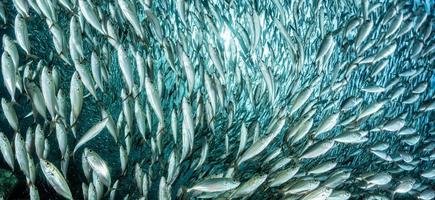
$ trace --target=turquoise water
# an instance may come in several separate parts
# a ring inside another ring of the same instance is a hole
[[[30,17],[26,19],[32,55],[27,55],[17,42],[19,61],[17,72],[22,82],[26,64],[35,72],[35,78],[27,78],[41,88],[44,83],[40,82],[41,70],[36,67],[40,60],[51,70],[58,71],[60,75],[56,91],[62,90],[66,97],[66,117],[57,117],[66,126],[69,150],[73,149],[84,134],[102,119],[101,110],[106,110],[118,126],[119,136],[117,144],[106,128],[77,151],[74,156],[68,153],[69,164],[64,175],[74,199],[82,199],[82,183],[89,184],[82,169],[82,157],[85,148],[95,151],[108,165],[112,182],[119,181],[115,199],[120,199],[128,195],[132,200],[143,196],[158,200],[161,178],[166,177],[171,153],[175,151],[179,172],[167,191],[173,199],[194,199],[202,194],[186,191],[207,178],[226,175],[243,184],[253,176],[267,174],[269,178],[249,198],[254,199],[281,199],[285,186],[300,180],[318,180],[321,186],[336,191],[347,191],[352,199],[366,199],[377,194],[389,198],[407,176],[415,180],[411,190],[403,194],[394,194],[394,199],[416,199],[425,191],[435,189],[433,179],[422,177],[422,173],[435,168],[433,158],[435,139],[433,110],[421,111],[422,106],[433,101],[435,78],[433,71],[435,54],[430,48],[434,43],[434,30],[425,31],[427,26],[434,25],[433,1],[405,3],[396,13],[403,13],[403,20],[392,36],[383,38],[396,18],[383,22],[386,13],[394,4],[390,2],[370,2],[371,6],[379,4],[364,20],[362,5],[348,1],[323,1],[316,11],[316,1],[289,2],[277,1],[186,1],[186,24],[176,9],[176,2],[162,2],[154,1],[150,9],[157,19],[157,26],[145,12],[145,7],[137,1],[134,6],[146,39],[141,39],[116,3],[110,1],[118,12],[111,17],[108,1],[92,1],[95,9],[99,8],[105,17],[97,17],[102,23],[110,19],[116,27],[117,43],[126,48],[128,65],[132,71],[134,84],[139,88],[141,77],[134,55],[137,51],[146,61],[146,75],[150,78],[162,107],[164,130],[158,130],[162,124],[151,104],[147,87],[137,93],[130,92],[124,73],[120,68],[117,47],[83,18],[84,28],[82,32],[84,56],[80,61],[73,61],[68,42],[70,35],[70,20],[80,12],[78,2],[71,13],[59,2],[55,9],[58,18],[55,23],[63,32],[65,49],[62,53],[71,64],[67,64],[55,48],[52,34],[44,16],[38,15],[33,8],[29,8]],[[27,130],[35,131],[37,124],[41,125],[50,148],[45,159],[51,162],[60,170],[63,162],[51,116],[46,120],[39,115],[28,115],[32,110],[31,99],[25,90],[17,90],[14,97],[18,103],[13,105],[18,117],[19,125],[18,131],[12,130],[2,108],[0,116],[0,129],[13,144],[15,131],[25,138]],[[100,72],[108,74],[103,90],[95,85],[97,100],[84,88],[84,102],[76,123],[71,124],[70,82],[78,62],[91,71],[91,52],[96,52],[101,58]],[[262,139],[269,135],[273,124],[282,116],[286,119],[284,126],[262,152],[240,164],[239,146],[242,124],[247,126],[247,143],[244,152],[254,143],[255,133]],[[298,173],[279,188],[267,185],[277,175],[270,169],[286,157],[292,161],[279,170],[294,166],[300,166]],[[34,184],[38,189],[41,199],[61,199],[42,173],[37,153],[30,151],[36,166],[37,179]],[[181,160],[186,131],[183,98],[191,105],[194,134],[192,147],[188,156]],[[26,178],[15,161],[15,175],[19,181],[8,199],[27,199],[29,194]],[[17,10],[12,2],[4,2],[7,22],[0,28],[0,33],[15,39],[14,20]],[[336,140],[332,148],[312,159],[301,158],[313,144],[327,140]],[[388,172],[393,179],[386,185],[363,188],[369,184],[363,176],[368,173],[378,174]],[[141,194],[134,179],[136,163],[149,177],[148,195]],[[370,105],[385,100],[386,104],[378,111],[369,116],[344,125],[339,124],[353,116],[357,117]],[[337,137],[350,131],[365,135],[362,142],[351,144],[337,143]],[[374,24],[373,28],[358,48],[355,43],[361,23],[370,19]],[[306,175],[310,168],[332,160],[338,164],[334,169],[319,175]],[[141,135],[135,113],[134,100],[139,101],[143,112],[147,114],[145,124],[145,138]],[[312,125],[298,142],[293,137],[287,141],[286,135],[311,119]],[[392,160],[382,159],[371,152],[370,148],[382,141],[390,146],[384,151]],[[330,130],[318,134],[319,127],[332,115],[339,113],[338,120]],[[335,186],[324,186],[334,173],[350,173],[349,177]],[[119,148],[131,146],[126,171],[122,173]],[[348,111],[343,111],[343,101],[350,97],[361,97],[361,103]],[[301,106],[293,112],[297,98],[307,87],[313,90]],[[397,131],[384,130],[387,123],[400,118],[405,124]],[[171,67],[162,38],[166,39],[172,46],[175,70]],[[374,60],[384,48],[393,43],[397,45],[393,53],[379,60]],[[186,64],[181,52],[186,54],[193,70],[194,86],[190,85]],[[330,34],[334,42],[320,58],[321,46]],[[209,150],[203,165],[195,169],[206,142]],[[173,140],[172,111],[177,114],[177,141]],[[361,22],[345,35],[347,24],[356,16]],[[204,74],[210,77],[215,99],[215,108],[205,79]],[[0,87],[0,96],[10,102],[11,97],[3,83]],[[390,98],[398,87],[407,88],[396,100]],[[375,68],[384,60],[388,63],[384,69],[374,76]],[[396,36],[408,23],[412,23],[411,30],[402,36]],[[423,47],[415,57],[411,56],[413,49],[420,41]],[[380,86],[383,92],[366,92],[368,86]],[[223,68],[222,73],[212,55],[213,47]],[[132,112],[133,126],[128,127],[126,110]],[[407,127],[416,131],[410,135],[397,135]],[[425,12],[428,16],[419,29],[415,27]],[[281,153],[266,164],[267,157],[280,149]],[[233,190],[210,196],[228,198]],[[421,92],[413,92],[421,82],[428,86]],[[0,169],[10,169],[4,159],[0,159]],[[154,145],[161,135],[161,153]],[[375,43],[362,53],[361,48],[371,42]],[[414,95],[419,95],[416,101],[404,103]],[[415,144],[409,144],[412,137],[420,137]],[[404,161],[405,154],[413,157],[411,162]],[[121,98],[122,89],[128,92],[127,98]],[[161,27],[163,36],[159,36],[157,27]],[[106,186],[104,199],[109,198]],[[148,56],[153,67],[147,61]]]

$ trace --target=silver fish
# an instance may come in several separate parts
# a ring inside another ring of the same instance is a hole
[[[14,169],[14,159],[15,161],[14,154],[11,144],[10,144],[9,140],[3,132],[0,132],[0,149],[3,157],[6,162],[13,171]]]
[[[105,128],[108,120],[108,118],[105,118],[103,119],[88,130],[77,143],[75,147],[74,146],[73,154],[82,146],[95,137]]]
[[[230,178],[210,178],[202,180],[188,189],[187,192],[193,191],[210,192],[219,192],[226,191],[234,189],[240,185],[240,182],[237,181]]]
[[[105,186],[110,187],[111,187],[111,177],[109,169],[105,161],[95,152],[91,150],[85,149],[85,151],[84,153],[87,161],[94,172],[98,175],[100,181],[101,180],[104,184]]]

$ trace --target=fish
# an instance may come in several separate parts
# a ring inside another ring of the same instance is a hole
[[[80,63],[75,63],[75,65],[74,65],[77,72],[80,77],[81,82],[91,95],[96,99],[98,99],[96,95],[95,84],[90,71],[89,70],[86,66]]]
[[[120,155],[121,169],[122,173],[124,173],[127,167],[128,159],[128,155],[125,148],[122,146],[121,145],[119,149]]]
[[[59,89],[57,93],[56,99],[57,101],[56,106],[56,110],[61,119],[66,126],[67,123],[66,119],[67,115],[67,107],[66,109],[67,104],[67,100],[65,94],[63,90]]]
[[[15,135],[14,140],[14,147],[15,157],[18,163],[18,165],[20,169],[27,178],[30,178],[29,164],[28,157],[28,153],[26,150],[24,140],[20,133],[17,132]]]
[[[45,104],[51,116],[52,120],[54,119],[57,113],[56,112],[56,105],[57,99],[56,101],[55,83],[52,76],[52,71],[48,69],[48,68],[44,66],[41,73],[40,81],[41,89],[44,99]]]
[[[328,188],[335,188],[340,185],[344,183],[349,177],[350,179],[351,172],[345,169],[340,169],[342,170],[338,170],[330,175],[322,184]]]
[[[30,195],[30,199],[33,200],[38,200],[40,199],[39,192],[36,186],[32,185],[29,186],[30,190],[29,188],[30,192],[29,191]]]
[[[302,197],[303,200],[314,199],[325,200],[331,195],[333,190],[330,188],[325,187],[321,187],[315,190],[310,192]]]
[[[385,38],[388,38],[394,34],[398,30],[401,25],[403,21],[403,14],[399,12],[391,21],[391,25],[388,28],[385,33]]]
[[[332,47],[333,49],[334,40],[332,35],[328,33],[322,41],[316,56],[316,61],[323,58]]]
[[[272,141],[280,132],[283,127],[285,123],[285,118],[281,118],[277,124],[273,128],[269,134],[263,137],[254,143],[247,149],[244,152],[239,159],[237,163],[239,165],[244,162],[254,157],[263,151]]]
[[[8,138],[6,136],[3,132],[0,132],[0,148],[3,158],[11,169],[14,171],[14,165],[15,159],[14,152]]]
[[[33,82],[26,81],[25,83],[25,87],[30,97],[32,104],[32,105],[35,109],[36,113],[32,113],[35,115],[38,114],[42,116],[45,119],[47,119],[47,109],[45,104],[43,95],[41,89]]]
[[[16,72],[16,68],[14,65],[11,55],[8,54],[10,53],[6,52],[6,51],[2,53],[1,61],[2,75],[4,84],[10,96],[12,102],[15,102],[16,80],[16,75],[15,77]]]
[[[375,63],[381,60],[390,56],[395,52],[397,47],[397,43],[396,42],[392,42],[392,43],[387,45],[377,52],[373,60],[374,64]]]
[[[194,169],[194,171],[195,171],[201,167],[205,162],[207,158],[207,156],[209,152],[209,148],[207,139],[205,139],[205,143],[203,145],[201,149],[201,156],[198,162],[198,163]]]
[[[158,96],[157,97],[157,92],[154,87],[154,86],[149,77],[146,77],[145,80],[145,89],[147,94],[147,98],[150,105],[156,114],[161,124],[164,124],[164,119],[163,112],[160,100]]]
[[[355,39],[355,43],[354,44],[356,49],[358,49],[363,42],[365,41],[371,32],[373,28],[374,24],[373,21],[369,20],[367,20],[363,22],[359,28]]]
[[[351,197],[351,193],[347,191],[341,190],[337,190],[333,191],[327,199],[329,200],[333,200],[336,199],[336,200],[340,199],[345,200],[350,198]]]
[[[195,191],[206,192],[219,192],[231,190],[237,188],[240,184],[241,183],[230,178],[209,178],[200,181],[188,189],[187,188],[187,192]]]
[[[295,194],[309,192],[315,189],[320,185],[320,181],[314,179],[308,178],[305,180],[306,179],[302,179],[295,181],[295,183],[290,185],[290,186],[283,189],[284,193],[284,195],[293,194]]]
[[[30,55],[31,54],[30,49],[31,48],[29,39],[28,34],[29,36],[27,24],[24,18],[21,14],[17,14],[15,18],[14,24],[15,34],[17,41],[17,42],[22,49],[24,50],[27,55]]]
[[[435,197],[435,195],[434,191],[430,189],[427,189],[423,191],[419,194],[418,198],[419,197],[421,199],[431,199]]]
[[[241,131],[240,136],[240,140],[239,147],[237,153],[237,158],[239,154],[240,155],[241,152],[245,149],[247,137],[247,129],[245,123],[242,123]]]
[[[189,57],[183,49],[183,47],[179,44],[177,44],[177,50],[179,57],[181,63],[186,74],[187,84],[188,82],[188,90],[190,94],[193,90],[195,85],[195,72],[193,68],[192,67],[192,63]]]
[[[36,128],[35,129],[35,136],[34,141],[35,151],[38,157],[41,158],[43,157],[44,147],[45,138],[45,134],[43,129],[40,124],[37,124]]]
[[[369,139],[366,137],[369,132],[370,131],[361,131],[359,132],[351,132],[343,133],[339,135],[334,138],[335,141],[340,143],[351,144],[363,143],[367,141]]]
[[[16,190],[26,191],[29,199],[77,199],[190,199],[201,198],[224,199],[427,199],[433,198],[435,130],[431,117],[435,107],[432,64],[435,60],[434,19],[431,1],[338,2],[325,0],[311,2],[297,1],[221,1],[179,0],[172,2],[145,0],[141,1],[121,0],[115,2],[80,0],[13,0],[8,3],[0,2],[0,18],[2,31],[1,74],[2,78],[1,101],[0,163],[21,182]],[[55,192],[49,193],[45,188],[53,188]],[[12,192],[8,198],[18,198]],[[37,176],[40,168],[44,176]]]
[[[361,112],[358,116],[356,120],[358,121],[359,120],[369,116],[379,111],[387,102],[386,100],[382,100],[382,101],[375,102],[369,105],[364,109]]]
[[[134,114],[136,119],[136,123],[138,127],[139,131],[141,135],[144,140],[147,138],[146,133],[146,117],[144,112],[140,103],[139,104],[140,100],[139,99],[135,99],[134,106]]]
[[[104,93],[105,92],[103,79],[102,74],[100,59],[98,55],[95,51],[93,51],[91,57],[91,70],[94,81],[95,79],[96,84],[100,90]]]
[[[142,39],[144,38],[143,31],[137,15],[136,16],[136,12],[134,9],[134,5],[128,0],[119,0],[118,3],[120,10],[124,16],[127,20],[132,26],[137,35]]]
[[[107,165],[103,159],[95,152],[93,150],[85,149],[84,155],[85,153],[86,160],[89,164],[89,165],[92,169],[97,175],[104,185],[108,187],[111,187],[111,177],[109,169]]]
[[[265,182],[268,176],[267,174],[263,175],[258,175],[254,176],[245,182],[241,184],[232,192],[230,196],[234,198],[240,197],[252,194],[253,193]]]
[[[109,198],[110,199],[112,200],[115,199],[116,192],[117,188],[118,190],[119,180],[116,180],[112,187],[113,190],[111,190]]]
[[[74,154],[78,149],[89,141],[96,137],[106,126],[108,119],[109,118],[104,118],[99,122],[88,130],[80,139],[77,143],[74,148],[73,153]]]
[[[408,177],[406,177],[401,180],[399,186],[398,184],[392,194],[393,198],[395,193],[405,193],[409,192],[412,188],[416,181],[415,179]]]
[[[329,171],[333,169],[337,166],[337,163],[333,161],[327,161],[313,167],[306,173],[309,174],[321,174]]]
[[[306,150],[304,151],[300,157],[302,159],[309,159],[317,157],[322,155],[329,151],[332,147],[333,148],[335,143],[334,140],[324,140],[316,143],[311,146]]]
[[[8,121],[9,124],[14,131],[18,131],[19,120],[14,107],[13,106],[12,102],[7,102],[3,97],[1,100],[1,106],[7,121]]]
[[[18,50],[15,43],[12,39],[11,37],[6,34],[4,34],[2,38],[3,47],[4,49],[11,58],[14,64],[16,70],[19,66],[19,57]]]
[[[145,84],[146,70],[145,61],[139,51],[135,51],[137,52],[134,54],[136,66],[138,72],[139,78],[139,91],[141,91],[145,89]]]
[[[133,91],[133,76],[132,72],[131,65],[130,61],[128,59],[126,50],[121,44],[119,47],[118,45],[117,52],[119,65],[120,67],[128,88],[129,93],[132,93]]]
[[[98,31],[102,34],[106,34],[105,33],[102,28],[102,26],[100,20],[95,12],[95,11],[92,5],[88,2],[84,0],[79,0],[78,3],[80,10],[80,12],[89,24]]]
[[[338,122],[339,120],[340,113],[338,112],[337,112],[328,117],[326,117],[325,121],[322,122],[317,129],[315,134],[314,137],[315,137],[321,134],[329,131],[333,129]]]
[[[69,65],[71,65],[70,61],[69,60],[69,59],[65,56],[69,54],[67,46],[67,44],[64,32],[63,31],[57,24],[52,24],[50,28],[50,32],[52,33],[53,42],[56,52],[62,60]]]
[[[47,138],[45,138],[44,142],[44,146],[42,156],[43,159],[46,159],[47,158],[50,151],[50,149],[51,147],[49,142]]]
[[[383,185],[387,184],[392,180],[392,176],[386,172],[382,172],[377,174],[376,174],[365,179],[367,182],[367,183],[375,185]]]
[[[165,177],[161,177],[159,187],[159,199],[160,199],[164,200],[171,199],[171,194],[170,194],[168,186],[167,187]]]
[[[53,23],[57,22],[57,16],[55,12],[53,11],[55,11],[52,6],[52,2],[41,0],[36,0],[37,7],[41,10],[40,11],[43,15],[43,16],[47,18],[49,23]]]
[[[371,85],[367,86],[361,89],[362,91],[370,93],[383,93],[385,90],[385,88],[381,86],[374,85]]]
[[[299,171],[300,167],[301,166],[295,165],[297,166],[292,166],[288,168],[277,172],[270,178],[270,182],[269,183],[270,187],[277,187],[281,185],[289,180]]]
[[[295,144],[301,141],[304,137],[308,135],[314,123],[313,117],[312,119],[311,117],[308,119],[304,119],[297,128],[297,130],[294,134],[293,138],[291,138],[291,144]]]
[[[6,22],[7,18],[6,20],[6,13],[5,6],[2,2],[0,5],[0,17],[2,20],[4,25],[5,23],[6,25],[7,20]]]
[[[383,125],[382,130],[387,131],[393,132],[398,131],[403,128],[406,122],[405,120],[399,118],[395,118]]]
[[[306,88],[300,92],[294,101],[294,104],[292,106],[292,110],[291,108],[290,114],[296,113],[295,112],[299,109],[300,109],[302,105],[306,102],[311,95],[313,91],[313,89],[312,87],[308,87]]]
[[[122,103],[122,112],[127,125],[126,128],[130,129],[129,130],[133,128],[133,121],[134,123],[133,117],[132,102],[132,98],[127,94],[126,90],[121,90],[121,98],[125,99],[124,100]]]
[[[65,179],[62,175],[60,171],[57,169],[55,165],[46,160],[42,159],[41,158],[40,163],[41,169],[46,179],[57,193],[67,199],[73,199],[70,189]]]
[[[188,154],[192,151],[193,147],[192,146],[194,142],[194,126],[193,122],[192,109],[189,101],[185,98],[182,101],[183,126],[183,137],[182,135],[183,141],[183,148],[182,155],[180,160],[184,160]]]

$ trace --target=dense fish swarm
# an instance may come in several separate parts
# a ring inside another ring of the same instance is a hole
[[[224,199],[314,199],[319,200],[370,199],[435,199],[435,176],[434,75],[435,51],[433,2],[399,0],[391,2],[372,0],[353,1],[299,0],[294,1],[274,0],[269,1],[195,0],[156,1],[148,0],[8,0],[0,2],[0,14],[2,25],[1,86],[0,167],[9,169],[22,180],[21,194],[11,194],[8,198],[41,199],[188,199],[201,198]]]

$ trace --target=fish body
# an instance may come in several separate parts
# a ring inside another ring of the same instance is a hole
[[[317,157],[324,154],[330,150],[334,145],[334,140],[324,140],[312,145],[313,146],[309,147],[305,152],[304,151],[300,158],[303,159],[308,159]]]
[[[1,65],[3,80],[5,86],[10,96],[12,101],[15,101],[16,81],[16,75],[15,77],[16,72],[16,68],[14,65],[11,55],[10,56],[8,52],[3,52],[2,54],[1,61]]]
[[[19,123],[17,115],[12,103],[11,102],[7,102],[3,97],[1,100],[1,107],[3,111],[7,121],[11,127],[14,131],[18,131],[19,126],[18,128]]]
[[[106,126],[108,119],[109,118],[105,118],[99,122],[89,129],[82,137],[77,143],[73,151],[73,154],[82,146],[92,139],[96,137]]]
[[[12,170],[14,170],[14,164],[15,160],[14,156],[14,152],[8,138],[6,136],[3,132],[0,132],[0,148],[3,158]]]
[[[44,99],[44,101],[52,119],[54,119],[57,113],[56,112],[56,104],[57,104],[55,87],[55,83],[52,76],[52,71],[50,70],[46,67],[45,66],[42,70],[40,81],[41,89]]]
[[[234,180],[230,178],[210,178],[201,181],[193,186],[187,190],[188,192],[192,191],[211,192],[219,192],[226,191],[234,189],[240,185],[240,182]]]
[[[46,160],[41,159],[41,168],[46,179],[54,189],[56,192],[62,196],[67,199],[73,199],[71,192],[67,183],[64,177],[63,177],[61,173],[53,164]]]
[[[435,177],[435,131],[432,118],[435,107],[433,80],[435,57],[434,20],[431,0],[413,1],[295,1],[230,1],[178,0],[174,1],[132,0],[103,1],[91,0],[0,0],[0,27],[3,31],[1,59],[0,156],[0,165],[12,171],[20,184],[27,186],[30,199],[184,199],[325,199],[433,199],[435,195],[431,182]],[[47,194],[45,184],[54,194]]]
[[[109,169],[105,161],[95,152],[91,150],[85,149],[84,155],[85,153],[86,160],[89,164],[89,165],[99,178],[99,179],[105,186],[110,187],[111,185],[111,177]]]

